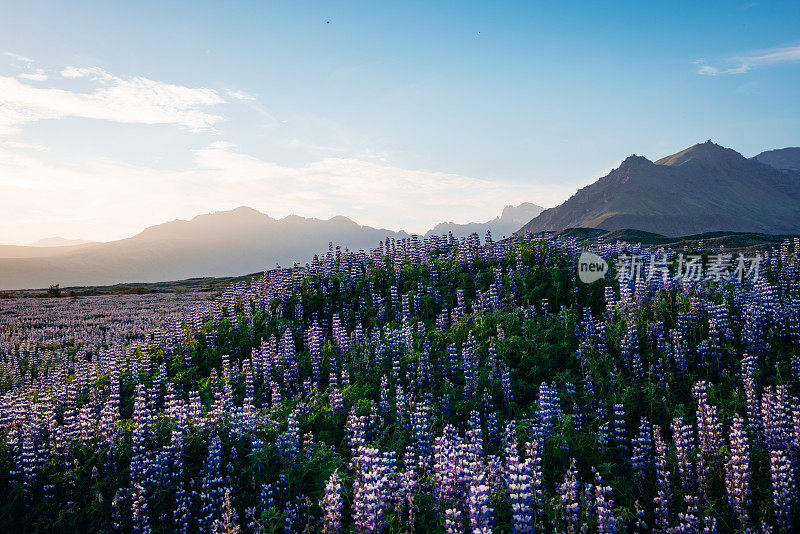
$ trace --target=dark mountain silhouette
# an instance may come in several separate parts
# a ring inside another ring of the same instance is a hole
[[[619,167],[594,183],[581,189],[561,205],[544,211],[521,228],[520,232],[560,231],[569,228],[599,228],[607,230],[631,229],[671,236],[679,236],[718,231],[729,232],[752,232],[768,234],[790,234],[800,232],[800,174],[788,170],[781,171],[756,159],[747,159],[737,152],[708,141],[654,162],[635,154],[624,160]]]
[[[800,173],[800,147],[791,147],[787,148],[766,151],[759,154],[753,158],[760,162],[771,166],[780,170],[786,170]]]
[[[487,230],[491,231],[492,235],[498,238],[511,235],[524,224],[542,212],[545,209],[532,203],[526,202],[516,206],[506,206],[500,216],[484,223],[474,223],[459,224],[451,222],[440,223],[426,233],[425,236],[447,234],[451,232],[455,237],[465,237],[473,233],[483,236]]]
[[[68,247],[0,247],[0,289],[39,288],[56,283],[66,286],[113,284],[127,282],[151,282],[205,276],[223,276],[247,274],[273,268],[278,264],[284,266],[311,261],[314,254],[326,252],[329,243],[353,250],[372,248],[387,237],[398,238],[409,237],[406,233],[361,226],[346,217],[339,216],[326,220],[292,216],[276,219],[247,207],[241,207],[233,210],[198,216],[188,221],[177,220],[150,227],[133,237],[116,241]]]

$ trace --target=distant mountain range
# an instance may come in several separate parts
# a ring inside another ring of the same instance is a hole
[[[0,289],[38,288],[57,283],[63,286],[100,285],[128,282],[152,282],[204,276],[222,276],[252,273],[274,268],[278,262],[283,266],[310,261],[314,254],[327,252],[329,243],[353,250],[372,248],[387,237],[400,238],[409,236],[404,233],[362,226],[342,216],[326,220],[292,216],[276,219],[250,208],[241,207],[236,209],[198,216],[188,221],[177,220],[150,227],[130,238],[110,242],[58,247],[0,247]]]
[[[765,152],[749,160],[737,152],[708,141],[654,162],[640,156],[633,155],[624,160],[620,166],[594,183],[581,189],[561,205],[544,211],[521,228],[520,232],[562,231],[569,228],[597,228],[607,230],[633,229],[669,236],[679,236],[712,232],[750,232],[766,234],[795,234],[800,232],[800,171],[800,147]]]
[[[578,192],[556,208],[545,209],[530,203],[506,207],[500,216],[484,223],[441,223],[424,235],[452,234],[459,238],[477,232],[482,238],[489,229],[497,240],[514,232],[550,231],[584,237],[605,234],[607,239],[637,239],[655,244],[707,239],[715,243],[743,247],[772,243],[783,234],[800,234],[800,147],[767,151],[749,159],[735,151],[707,141],[654,162],[635,154],[624,160],[618,168]],[[130,282],[155,282],[201,277],[235,276],[262,271],[278,264],[285,266],[311,261],[313,254],[326,252],[329,243],[353,250],[372,248],[387,237],[397,239],[409,237],[407,233],[362,226],[343,216],[325,220],[292,216],[276,219],[247,206],[153,226],[130,238],[105,243],[77,242],[56,238],[42,240],[31,246],[0,246],[0,289],[41,288],[56,283],[66,286],[106,285]]]
[[[60,237],[51,237],[49,238],[44,238],[31,243],[30,246],[37,247],[57,247],[81,245],[93,243],[93,241],[82,240],[78,239],[68,239]]]
[[[326,220],[293,216],[277,219],[247,207],[197,216],[190,220],[177,220],[150,227],[130,238],[104,243],[69,244],[60,239],[49,239],[32,246],[0,246],[0,289],[40,288],[57,283],[63,286],[107,285],[130,282],[153,282],[200,277],[214,277],[249,274],[272,268],[278,264],[289,267],[295,262],[303,264],[312,260],[313,256],[327,251],[329,243],[353,250],[374,248],[387,237],[397,239],[410,237],[408,233],[362,226],[345,217],[339,216]],[[459,238],[475,231],[483,235],[488,228],[495,234],[510,233],[542,209],[530,203],[515,207],[507,206],[502,215],[486,223],[438,225],[436,233],[445,234],[450,231]]]
[[[483,237],[486,231],[490,230],[495,239],[512,234],[527,222],[541,213],[545,209],[532,203],[526,202],[516,206],[506,206],[499,217],[484,223],[475,223],[459,224],[451,222],[440,223],[426,233],[425,238],[434,235],[441,235],[451,233],[457,237],[461,237],[476,233]]]

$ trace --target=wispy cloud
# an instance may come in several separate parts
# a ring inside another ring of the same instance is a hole
[[[242,100],[253,101],[258,99],[256,97],[243,91],[239,90],[228,90],[227,93],[229,96],[238,100]]]
[[[48,76],[43,69],[36,68],[34,72],[28,73],[23,73],[18,76],[21,78],[26,79],[34,81],[44,81],[48,79]]]
[[[97,67],[80,68],[68,67],[60,72],[66,79],[86,78],[94,85],[91,92],[79,92],[58,88],[42,88],[27,84],[14,77],[0,77],[0,135],[16,132],[22,124],[43,120],[73,117],[89,118],[126,123],[162,124],[176,124],[194,131],[213,131],[215,123],[223,118],[206,111],[209,107],[226,102],[216,91],[206,88],[192,88],[139,77],[122,78]],[[32,80],[46,80],[45,73],[36,71],[27,76],[20,76]]]
[[[783,63],[800,62],[800,45],[792,45],[794,46],[778,47],[751,53],[747,55],[731,57],[723,61],[718,65],[709,65],[705,59],[699,59],[694,62],[698,67],[697,73],[703,75],[711,75],[744,74],[756,68]]]
[[[7,51],[8,52],[4,52],[4,55],[13,59],[20,62],[28,64],[34,63],[34,60],[25,56],[11,52]]]
[[[11,52],[5,52],[4,56],[12,58],[11,66],[27,71],[19,74],[20,78],[36,81],[44,81],[48,79],[48,77],[44,70],[33,66],[35,62],[33,59]]]

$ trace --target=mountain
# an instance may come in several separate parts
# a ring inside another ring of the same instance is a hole
[[[791,147],[787,148],[766,151],[759,154],[753,158],[760,162],[771,166],[780,170],[786,170],[800,173],[800,147]]]
[[[0,289],[39,288],[58,283],[62,286],[101,285],[129,282],[152,282],[206,276],[226,276],[253,273],[272,268],[277,264],[284,266],[311,261],[314,254],[327,250],[329,243],[353,250],[372,248],[388,237],[399,239],[409,236],[405,233],[362,226],[347,218],[340,216],[325,220],[292,216],[276,219],[246,206],[232,210],[197,216],[190,220],[177,220],[150,227],[133,237],[116,241],[67,247],[0,247]]]
[[[33,247],[58,247],[82,245],[92,243],[92,241],[76,239],[67,239],[60,237],[50,237],[41,239],[29,245]]]
[[[520,232],[560,231],[569,228],[589,227],[608,230],[635,229],[670,236],[678,236],[717,231],[774,234],[787,234],[800,232],[800,174],[789,170],[781,171],[756,159],[747,159],[737,152],[708,141],[653,162],[641,156],[632,155],[623,161],[619,167],[590,185],[582,188],[561,205],[544,211],[521,228]]]
[[[447,234],[451,232],[456,237],[464,237],[474,233],[483,236],[488,229],[497,238],[510,235],[545,209],[532,203],[525,202],[517,206],[506,206],[499,217],[483,223],[474,223],[458,224],[451,222],[440,223],[426,233],[425,236]]]

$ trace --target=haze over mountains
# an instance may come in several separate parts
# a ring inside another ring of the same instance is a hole
[[[0,289],[35,288],[57,283],[63,286],[86,285],[102,285],[136,281],[151,282],[203,276],[222,276],[252,273],[275,267],[277,263],[290,267],[295,261],[304,263],[311,260],[314,254],[327,252],[329,242],[352,249],[372,247],[387,237],[408,237],[405,233],[362,226],[342,216],[323,220],[292,216],[276,219],[250,208],[241,207],[233,210],[198,216],[188,221],[177,220],[150,227],[130,238],[104,243],[62,247],[0,247]]]
[[[632,155],[623,161],[619,167],[589,186],[582,188],[561,205],[544,211],[521,228],[521,232],[561,231],[570,228],[601,228],[607,230],[634,229],[670,236],[679,236],[718,231],[787,234],[800,232],[800,173],[796,172],[799,148],[765,152],[749,160],[737,152],[708,141],[653,162],[641,156]]]
[[[57,247],[81,245],[91,243],[92,241],[77,239],[68,239],[60,237],[51,237],[40,239],[30,244],[30,246],[37,247]]]
[[[541,213],[545,209],[529,202],[525,202],[517,206],[506,206],[500,216],[484,223],[476,223],[458,224],[451,222],[440,223],[426,233],[424,237],[447,234],[451,232],[458,237],[467,236],[473,233],[477,233],[482,236],[489,229],[495,238],[511,235],[527,222]]]
[[[291,266],[295,262],[303,264],[312,260],[314,255],[326,252],[330,243],[353,250],[373,248],[388,237],[398,239],[410,237],[408,233],[362,226],[343,216],[325,220],[292,216],[276,219],[248,207],[197,216],[190,220],[177,220],[150,227],[133,237],[112,242],[57,246],[0,246],[0,289],[41,288],[58,282],[61,286],[106,285],[128,282],[154,282],[204,276],[227,276],[254,273],[280,265]],[[437,226],[437,233],[453,232],[455,236],[466,236],[474,231],[484,234],[486,230],[509,235],[542,209],[530,203],[516,207],[508,206],[500,217],[486,223]]]
[[[453,233],[457,237],[489,231],[497,238],[519,232],[564,231],[568,229],[594,228],[609,231],[634,230],[674,237],[713,232],[756,232],[762,234],[800,234],[800,147],[767,151],[749,159],[735,151],[707,141],[654,162],[637,155],[625,159],[617,169],[577,192],[558,207],[544,210],[531,202],[506,207],[500,216],[483,223],[440,223],[425,235]],[[372,248],[388,237],[396,239],[410,237],[407,233],[362,226],[343,216],[325,220],[292,216],[276,219],[247,206],[153,226],[130,238],[104,243],[72,241],[56,238],[41,240],[33,246],[0,246],[0,289],[41,288],[57,282],[63,286],[102,285],[130,282],[154,282],[208,276],[235,276],[262,271],[278,264],[285,266],[312,261],[313,255],[326,252],[329,243],[353,250]]]

